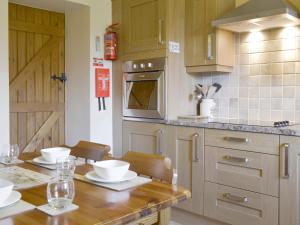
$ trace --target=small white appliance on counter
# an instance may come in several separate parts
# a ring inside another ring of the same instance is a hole
[[[165,119],[165,70],[166,58],[156,58],[156,59],[128,61],[123,64],[123,116],[126,117],[144,118],[153,119]]]

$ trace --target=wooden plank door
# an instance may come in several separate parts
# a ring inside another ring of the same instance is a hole
[[[64,14],[37,9],[14,4],[9,4],[9,18],[10,80],[10,131],[11,143],[15,143],[19,144],[21,151],[28,152],[39,150],[48,147],[57,146],[64,143],[65,135],[64,105],[65,97],[65,90],[64,83],[57,80],[52,80],[51,76],[55,74],[59,76],[65,71],[65,48],[64,43],[65,21]]]

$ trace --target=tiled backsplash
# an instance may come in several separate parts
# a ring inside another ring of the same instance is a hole
[[[225,118],[272,121],[286,119],[292,121],[300,122],[300,27],[289,27],[287,28],[275,29],[259,32],[236,34],[236,65],[233,73],[229,74],[206,74],[203,76],[194,77],[194,82],[209,84],[218,82],[224,86],[215,97],[217,105],[214,114],[215,117]]]

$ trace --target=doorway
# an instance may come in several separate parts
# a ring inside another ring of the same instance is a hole
[[[10,95],[10,135],[11,143],[15,143],[19,144],[21,152],[26,152],[39,151],[40,149],[60,145],[65,143],[65,83],[57,79],[51,79],[52,76],[61,77],[65,72],[65,15],[61,13],[48,11],[10,3],[9,6],[9,43]]]

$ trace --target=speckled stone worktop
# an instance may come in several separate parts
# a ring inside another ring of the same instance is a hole
[[[206,119],[188,119],[166,120],[156,120],[142,119],[128,118],[124,118],[124,120],[131,121],[136,121],[154,123],[160,123],[168,125],[180,126],[201,128],[216,129],[229,130],[236,131],[249,132],[269,134],[273,134],[291,136],[300,136],[300,124],[297,124],[286,127],[279,128],[273,127],[273,122],[259,121],[232,120],[224,119],[214,119],[209,121]]]

